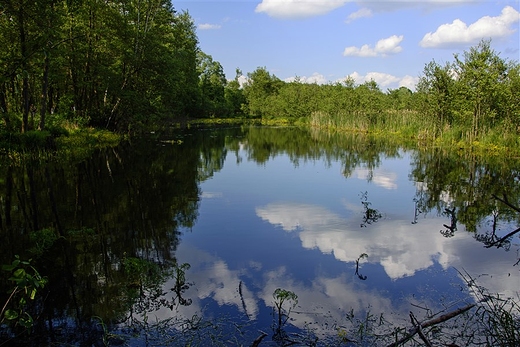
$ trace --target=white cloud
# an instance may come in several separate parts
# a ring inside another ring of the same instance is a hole
[[[264,0],[256,6],[255,12],[260,13],[265,13],[272,17],[283,19],[299,19],[322,15],[341,7],[350,0],[319,0],[321,1],[313,0]]]
[[[313,84],[314,83],[321,84],[325,84],[328,82],[327,78],[323,75],[317,72],[315,72],[310,76],[309,77],[305,76],[291,77],[284,79],[285,82],[292,82],[296,80],[296,78],[298,78],[300,82],[305,83]]]
[[[427,11],[436,9],[441,8],[464,5],[468,3],[477,3],[479,0],[460,0],[456,1],[450,0],[424,0],[420,1],[414,0],[403,0],[399,1],[391,0],[380,0],[376,1],[370,0],[357,0],[358,5],[363,6],[369,9],[373,12],[379,12],[377,13],[386,12],[391,12],[409,8],[420,8]]]
[[[398,35],[393,35],[387,38],[379,40],[373,48],[366,44],[359,48],[354,46],[346,47],[342,55],[347,56],[372,57],[381,56],[385,56],[389,54],[395,54],[401,52],[403,48],[399,45],[403,39],[403,35],[397,36]]]
[[[222,192],[204,192],[201,194],[201,198],[207,199],[220,198],[223,196]]]
[[[369,81],[374,80],[380,87],[389,88],[398,88],[402,86],[406,87],[413,91],[414,90],[419,79],[418,77],[414,77],[409,75],[405,75],[404,77],[395,76],[387,73],[379,72],[369,72],[365,75],[361,75],[361,74],[355,71],[347,76],[336,80],[335,82],[340,83],[344,82],[347,77],[354,79],[355,84],[359,85]]]
[[[221,27],[221,25],[217,24],[203,23],[198,25],[198,29],[203,30],[213,30],[220,29]]]
[[[403,77],[402,77],[399,82],[399,87],[403,87],[402,86],[409,88],[411,90],[415,90],[417,84],[420,78],[407,75]]]
[[[373,13],[373,12],[371,9],[367,8],[361,8],[361,9],[351,14],[347,17],[346,23],[349,23],[357,19],[361,18],[372,17]]]
[[[503,38],[515,32],[510,26],[520,20],[520,13],[510,6],[506,6],[502,11],[500,15],[495,17],[485,16],[476,21],[475,23],[468,25],[459,19],[456,19],[451,23],[444,24],[438,27],[436,31],[427,33],[420,42],[420,46],[429,48],[438,47],[448,47],[462,44],[467,45],[476,43],[482,39],[495,38]]]
[[[355,80],[356,84],[360,84],[374,80],[378,85],[382,87],[386,87],[394,83],[398,83],[402,78],[385,73],[379,72],[370,72],[365,75],[362,75],[357,72],[355,72],[349,75],[351,77]]]

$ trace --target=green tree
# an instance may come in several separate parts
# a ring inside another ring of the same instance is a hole
[[[507,76],[507,63],[491,48],[490,40],[483,40],[476,47],[472,47],[469,51],[465,51],[462,59],[456,54],[455,59],[454,69],[457,80],[458,103],[457,107],[458,115],[463,123],[469,127],[469,140],[474,139],[485,130],[495,125],[497,120],[501,118],[507,101],[504,97],[505,88],[503,86]]]
[[[243,115],[242,107],[246,102],[245,96],[241,87],[239,79],[242,75],[242,71],[237,68],[236,71],[235,79],[227,82],[225,89],[225,98],[229,115],[236,117]]]
[[[225,95],[225,87],[227,83],[223,69],[220,63],[213,60],[211,56],[201,51],[198,53],[199,83],[201,94],[202,109],[205,116],[218,117],[222,117],[226,116],[227,111]]]
[[[270,98],[275,97],[284,83],[274,75],[270,74],[265,67],[260,67],[251,73],[248,73],[248,79],[244,86],[244,94],[247,101],[244,108],[244,112],[250,116],[255,117],[260,117],[268,115],[272,116],[274,114],[271,109]]]
[[[442,66],[433,61],[426,65],[417,85],[417,92],[419,95],[419,108],[428,118],[432,119],[435,125],[434,134],[439,135],[446,125],[452,125],[453,119],[454,85],[455,81],[452,77],[451,70],[451,65],[447,64]]]

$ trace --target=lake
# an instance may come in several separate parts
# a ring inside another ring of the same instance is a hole
[[[31,339],[19,337],[20,343],[54,341],[79,345],[100,345],[102,340],[133,345],[169,344],[174,345],[254,345],[285,345],[340,344],[353,340],[362,345],[378,343],[372,334],[386,334],[385,344],[399,328],[410,328],[410,311],[421,321],[481,300],[484,291],[504,298],[517,297],[520,285],[518,233],[501,239],[519,227],[519,216],[510,205],[519,206],[520,195],[519,159],[482,158],[466,151],[419,150],[382,138],[372,138],[362,134],[333,135],[299,128],[254,127],[180,128],[138,139],[84,157],[65,155],[53,160],[4,160],[1,169],[1,263],[10,264],[16,255],[29,260],[48,281],[31,312],[35,320]],[[443,338],[455,342],[459,333],[453,325]],[[12,286],[3,272],[2,293],[7,293]],[[2,325],[3,338],[14,338],[14,333]],[[2,294],[0,304],[7,301],[7,294]]]

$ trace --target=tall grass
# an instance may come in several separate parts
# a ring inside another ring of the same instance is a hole
[[[321,111],[313,112],[310,116],[307,124],[311,127],[336,132],[360,132],[396,136],[407,140],[414,139],[419,145],[450,146],[468,149],[470,148],[491,153],[495,152],[501,154],[508,153],[508,155],[516,156],[520,155],[520,130],[515,127],[508,126],[500,124],[493,128],[481,132],[476,138],[470,134],[469,130],[462,126],[444,124],[439,130],[439,125],[432,119],[413,110],[389,110],[385,111],[370,111],[365,113],[357,111],[340,111],[333,114]]]

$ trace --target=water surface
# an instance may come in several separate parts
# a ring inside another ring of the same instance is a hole
[[[234,341],[249,344],[263,331],[268,334],[263,343],[271,343],[276,322],[273,294],[278,287],[295,293],[299,300],[284,328],[290,333],[311,334],[325,340],[348,328],[348,317],[366,317],[367,312],[381,318],[382,313],[388,325],[408,327],[410,310],[419,317],[460,307],[476,300],[466,284],[470,276],[492,293],[515,297],[520,284],[517,235],[490,248],[485,247],[518,227],[518,215],[492,195],[519,202],[518,171],[515,162],[478,158],[468,153],[451,153],[440,150],[422,151],[403,148],[387,140],[369,139],[360,135],[332,136],[294,128],[228,128],[220,129],[191,129],[135,141],[83,158],[68,158],[52,163],[26,162],[2,166],[2,263],[9,263],[15,254],[33,258],[40,271],[51,279],[40,312],[46,319],[35,331],[61,340],[69,333],[53,333],[49,321],[72,334],[66,338],[75,343],[99,339],[103,333],[96,322],[102,321],[110,327],[143,327],[143,322],[173,320],[169,334],[171,341],[182,341],[174,332],[186,330],[186,319],[202,332],[209,328],[200,322],[214,322],[224,344]],[[44,228],[62,237],[44,248],[38,238]],[[135,338],[123,328],[123,338],[137,345],[144,342],[142,333]],[[184,280],[179,287],[179,274],[172,270],[185,263]]]

